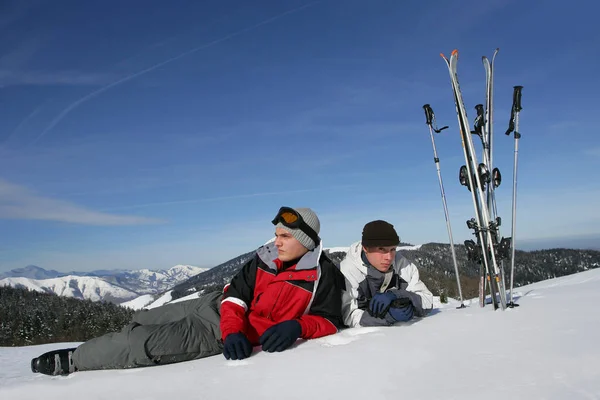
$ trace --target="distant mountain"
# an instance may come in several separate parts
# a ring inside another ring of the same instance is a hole
[[[100,278],[94,277],[85,277],[69,275],[67,276],[39,280],[21,277],[11,277],[0,280],[0,286],[10,286],[18,288],[21,287],[40,292],[49,293],[53,293],[62,296],[95,301],[103,300],[118,303],[137,297],[136,293],[121,287],[116,286]]]
[[[61,276],[60,272],[53,270],[48,270],[32,265],[30,265],[23,268],[19,268],[6,272],[0,272],[0,279],[11,277],[20,277],[34,279],[47,279],[56,277]]]
[[[94,271],[89,274],[103,279],[115,285],[126,288],[138,294],[158,294],[170,289],[174,286],[208,270],[208,268],[204,268],[187,265],[177,265],[167,270],[153,270],[145,269],[130,271]]]
[[[129,271],[125,270],[100,270],[88,272],[72,272],[67,274],[54,271],[48,271],[36,266],[29,266],[25,268],[16,269],[4,274],[3,279],[0,279],[0,286],[7,285],[15,287],[26,287],[33,290],[82,299],[89,299],[95,301],[101,300],[119,303],[136,298],[141,295],[154,295],[162,293],[176,285],[208,270],[209,269],[187,265],[177,265],[166,270],[153,270],[145,269]]]

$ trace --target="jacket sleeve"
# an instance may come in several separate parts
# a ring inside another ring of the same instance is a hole
[[[304,315],[298,319],[302,328],[302,332],[301,337],[305,339],[313,339],[337,333],[338,329],[343,328],[343,321],[341,309],[342,303],[342,292],[345,285],[343,276],[334,264],[327,259],[321,262],[321,274],[313,302],[307,314]]]
[[[247,312],[253,299],[257,268],[258,256],[255,256],[243,266],[241,270],[233,277],[230,283],[224,287],[224,295],[221,304],[220,315],[221,313],[220,327],[223,341],[230,333],[246,332],[248,324]]]
[[[361,296],[359,292],[359,283],[355,273],[355,268],[347,257],[340,264],[340,269],[345,278],[345,289],[342,296],[342,314],[345,325],[352,327],[360,327],[360,322],[364,313],[364,309],[359,308],[358,300]]]
[[[408,297],[411,301],[415,309],[415,315],[420,317],[424,316],[433,309],[433,295],[424,283],[420,279],[419,271],[416,265],[405,258],[403,258],[401,264],[400,277],[408,283],[400,289],[389,289],[399,297]]]

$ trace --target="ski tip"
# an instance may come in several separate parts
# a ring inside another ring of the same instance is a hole
[[[445,55],[442,53],[440,53],[440,56],[445,59],[446,59]]]
[[[454,49],[451,54],[453,56],[458,56],[458,50],[456,49]]]

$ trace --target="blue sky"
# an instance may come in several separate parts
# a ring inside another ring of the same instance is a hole
[[[0,271],[32,264],[65,271],[104,268],[167,268],[179,262],[209,267],[256,247],[272,237],[271,219],[281,205],[312,208],[320,215],[325,246],[346,246],[360,238],[362,226],[373,218],[392,221],[404,242],[448,241],[431,143],[421,106],[431,103],[440,125],[450,125],[436,140],[455,240],[460,243],[471,236],[464,222],[474,215],[469,192],[457,182],[458,169],[464,162],[448,72],[438,53],[460,49],[459,76],[470,120],[474,118],[474,106],[484,101],[484,71],[480,58],[499,47],[495,72],[495,164],[503,171],[504,183],[497,191],[503,236],[510,236],[513,138],[505,136],[514,85],[524,85],[520,128],[517,239],[522,246],[594,244],[600,237],[598,162],[600,158],[600,139],[596,133],[600,80],[597,75],[599,34],[596,18],[600,6],[589,2],[537,1],[402,2],[393,0],[253,1],[42,1],[1,3],[0,28]]]

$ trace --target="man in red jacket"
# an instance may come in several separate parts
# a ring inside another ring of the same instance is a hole
[[[214,291],[196,299],[172,303],[149,310],[139,310],[134,316],[132,322],[121,330],[90,339],[77,347],[50,351],[31,360],[32,372],[50,375],[64,375],[79,371],[142,367],[188,361],[223,353],[227,359],[243,359],[252,354],[252,345],[261,345],[266,352],[282,351],[291,346],[298,338],[309,339],[333,334],[343,326],[342,311],[342,292],[345,286],[344,276],[322,251],[322,245],[319,237],[320,223],[314,212],[307,208],[282,207],[272,222],[275,226],[275,241],[260,247],[253,258],[244,266],[224,289],[224,293]]]
[[[254,258],[246,264],[225,288],[221,306],[221,319],[220,326],[224,345],[223,354],[228,359],[243,359],[251,355],[253,345],[262,345],[262,350],[269,352],[282,351],[290,347],[298,338],[311,339],[333,334],[342,327],[341,302],[344,279],[337,267],[322,252],[322,244],[319,237],[320,225],[319,219],[311,209],[282,207],[272,222],[275,226],[275,241],[259,248]]]

